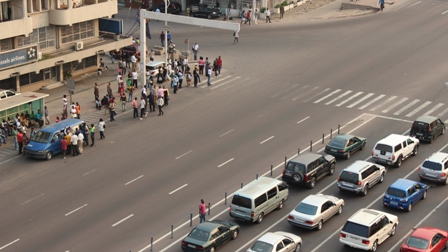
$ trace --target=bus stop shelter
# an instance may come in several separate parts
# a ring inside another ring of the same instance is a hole
[[[27,110],[30,115],[33,110],[35,114],[40,109],[43,114],[44,110],[44,98],[50,95],[46,94],[34,92],[24,92],[26,93],[16,94],[15,96],[3,99],[0,100],[0,121],[6,120],[9,116],[12,120],[17,114],[25,113]]]

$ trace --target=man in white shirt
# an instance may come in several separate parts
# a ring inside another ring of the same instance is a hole
[[[134,53],[131,57],[131,68],[134,69],[136,68],[136,65],[137,59]]]
[[[188,64],[188,59],[185,57],[183,61],[182,67],[182,71],[183,73],[187,70]]]
[[[79,151],[78,146],[78,136],[75,134],[74,133],[71,137],[70,141],[72,146],[72,150],[73,156],[78,156]]]
[[[100,139],[105,139],[104,131],[106,126],[105,125],[105,124],[102,118],[99,119],[98,127],[100,134]]]
[[[144,113],[146,118],[147,114],[146,112],[145,114],[145,109],[146,103],[145,99],[142,97],[141,96],[140,106],[141,112],[140,116],[140,120],[142,120],[143,116]]]
[[[138,88],[138,82],[137,84],[138,78],[138,74],[136,70],[134,68],[132,74],[133,84],[136,89]]]
[[[198,43],[194,42],[196,43],[194,44],[192,49],[193,49],[194,56],[194,60],[197,60],[197,55],[199,47]]]
[[[270,16],[270,12],[268,8],[265,10],[266,22],[267,24],[269,20],[269,23],[271,23]]]
[[[80,131],[78,131],[78,147],[79,153],[80,155],[83,151],[83,146],[84,134]]]

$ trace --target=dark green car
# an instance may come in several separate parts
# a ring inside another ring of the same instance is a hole
[[[211,221],[207,221],[198,225],[184,238],[182,242],[181,247],[184,252],[213,252],[217,249],[222,246],[229,241],[235,239],[238,235],[240,227],[238,224],[224,220],[215,220]]]
[[[335,137],[326,145],[325,149],[325,153],[332,155],[336,157],[341,157],[349,159],[351,155],[355,152],[364,148],[366,144],[366,138],[359,137],[347,134],[340,134]]]

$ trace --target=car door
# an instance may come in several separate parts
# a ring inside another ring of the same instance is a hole
[[[441,251],[445,248],[446,243],[444,242],[445,240],[443,235],[439,233],[437,233],[431,240],[431,244],[432,252]]]
[[[441,134],[443,131],[444,127],[444,123],[439,119],[436,120],[437,128],[437,135],[441,135]]]
[[[219,227],[218,228],[220,238],[219,239],[223,240],[222,241],[221,245],[227,242],[232,239],[232,234],[229,228],[224,226],[221,226]]]
[[[320,157],[313,163],[315,164],[315,168],[318,178],[319,178],[327,174],[328,172],[329,167],[327,163],[328,163],[324,157]]]
[[[416,201],[415,199],[415,203],[416,202],[422,198],[423,196],[424,191],[422,187],[418,184],[415,184],[414,187]]]
[[[211,232],[210,241],[216,248],[220,247],[224,242],[223,237],[221,236],[219,231],[217,227],[216,229],[215,229]]]
[[[377,184],[379,180],[381,175],[380,170],[377,166],[373,165],[368,168],[371,175],[370,174],[371,185]]]
[[[294,241],[288,238],[284,238],[282,241],[285,247],[284,250],[286,252],[293,252],[295,248],[295,244]]]
[[[279,203],[277,199],[278,199],[277,192],[277,188],[276,186],[272,188],[267,192],[268,198],[268,211],[266,213],[273,211],[277,207]]]
[[[415,190],[414,186],[411,186],[407,191],[409,202],[413,204],[417,201],[416,199],[416,197],[417,199]]]
[[[335,207],[332,205],[334,205],[332,201],[327,201],[323,203],[321,209],[321,215],[325,222],[326,221],[333,215],[333,214]]]
[[[379,235],[380,239],[379,243],[381,243],[385,240],[390,236],[390,233],[393,226],[390,222],[387,216],[383,216],[380,223],[381,223],[382,229],[381,227],[380,233]]]
[[[348,140],[347,145],[347,152],[350,152],[351,154],[355,152],[356,152],[356,151],[358,147],[357,139],[356,137],[352,137],[352,138]]]

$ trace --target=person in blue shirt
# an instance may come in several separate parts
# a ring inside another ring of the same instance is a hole
[[[172,39],[171,35],[169,31],[167,31],[166,37],[167,35],[167,39],[168,45],[170,43]]]
[[[34,115],[35,119],[38,123],[40,128],[42,127],[44,123],[43,118],[42,120],[43,115],[40,109],[39,109],[37,113]]]

